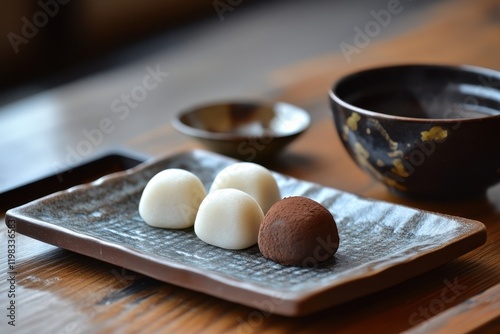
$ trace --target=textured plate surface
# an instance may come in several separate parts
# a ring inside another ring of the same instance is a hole
[[[274,173],[283,196],[300,195],[309,197],[323,204],[332,212],[338,225],[341,243],[333,261],[319,265],[312,260],[309,268],[285,267],[263,258],[256,246],[241,251],[229,251],[206,244],[197,238],[192,228],[183,230],[154,229],[143,222],[138,213],[138,205],[142,191],[152,176],[166,168],[182,168],[197,174],[208,189],[217,172],[235,160],[204,151],[192,151],[167,158],[147,162],[127,171],[111,174],[94,182],[56,193],[8,211],[6,217],[7,224],[15,224],[18,232],[57,246],[115,264],[157,279],[270,312],[292,316],[305,315],[388,287],[447,262],[483,244],[486,240],[486,230],[482,223],[462,218],[447,216],[383,202],[362,198],[352,194]]]

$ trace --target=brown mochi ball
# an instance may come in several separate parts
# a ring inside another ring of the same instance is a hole
[[[339,237],[337,227],[332,214],[318,202],[303,196],[291,196],[283,199],[275,203],[266,214],[260,227],[258,237],[258,244],[260,251],[265,258],[284,265],[307,267],[313,267],[332,258],[339,248]]]

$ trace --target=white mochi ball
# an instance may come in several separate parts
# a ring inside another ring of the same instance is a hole
[[[205,198],[206,194],[205,188],[199,178],[190,172],[185,170],[172,168],[164,170],[153,176],[146,186],[142,194],[139,205],[139,213],[143,220],[148,224],[155,227],[177,229],[190,228],[193,224],[201,202]]]
[[[264,217],[261,207],[254,198],[242,191],[230,188],[228,189],[221,189],[208,194],[201,204],[194,225],[194,230],[199,239],[207,243],[222,248],[235,250],[247,248],[257,243],[258,236],[260,225]]]
[[[251,162],[242,162],[230,165],[219,172],[215,178],[212,184],[209,192],[226,188],[235,188],[247,193],[257,201],[261,207],[263,212],[266,213],[272,205],[281,199],[280,191],[275,179],[269,170],[262,166]]]

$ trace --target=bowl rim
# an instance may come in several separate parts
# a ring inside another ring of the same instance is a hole
[[[276,105],[285,105],[300,113],[307,119],[302,126],[295,131],[285,134],[278,135],[271,132],[269,134],[262,136],[254,136],[255,138],[259,138],[263,137],[276,139],[294,137],[304,132],[310,127],[312,120],[310,113],[298,106],[287,102],[278,101],[274,102],[266,102],[254,100],[222,100],[199,104],[182,110],[176,114],[172,120],[172,125],[180,132],[193,137],[204,139],[219,141],[238,141],[247,139],[251,136],[227,132],[213,132],[193,127],[188,125],[181,121],[181,117],[205,108],[226,105],[230,104],[235,105],[250,105],[261,106],[274,109]]]
[[[500,112],[496,115],[487,115],[483,117],[470,117],[443,119],[445,118],[421,118],[404,116],[392,115],[374,111],[352,105],[341,98],[335,93],[336,89],[346,80],[358,75],[371,72],[388,70],[400,68],[432,68],[460,72],[467,72],[475,74],[481,74],[496,77],[500,80],[500,71],[484,67],[463,64],[459,65],[432,64],[418,63],[408,63],[406,64],[397,64],[378,66],[374,66],[358,70],[342,76],[335,81],[329,90],[328,94],[331,100],[345,108],[349,109],[368,116],[392,120],[409,121],[421,123],[440,123],[445,124],[461,122],[473,122],[484,121],[488,119],[496,119],[500,118]]]

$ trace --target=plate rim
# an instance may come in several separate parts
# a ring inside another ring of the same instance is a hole
[[[353,278],[348,275],[327,284],[323,284],[318,288],[309,288],[305,290],[279,291],[251,282],[220,273],[204,271],[193,266],[183,264],[164,258],[160,260],[129,247],[92,236],[81,234],[68,228],[24,215],[23,210],[44,201],[62,196],[70,192],[81,191],[137,173],[154,165],[178,159],[183,156],[191,155],[196,159],[211,157],[234,163],[238,160],[211,152],[196,149],[165,156],[154,157],[129,169],[108,174],[94,181],[78,185],[48,195],[8,210],[5,215],[6,225],[11,219],[16,222],[15,231],[61,248],[81,254],[149,276],[164,282],[265,311],[288,316],[300,316],[310,314],[384,289],[431,270],[483,245],[486,241],[486,228],[484,224],[476,220],[419,209],[400,204],[364,197],[360,195],[274,172],[272,173],[297,181],[335,190],[362,200],[410,209],[454,220],[468,227],[467,232],[455,237],[436,248],[419,252],[411,256],[405,255],[377,269],[373,269]],[[80,239],[91,246],[99,245],[100,253],[93,252],[93,248],[79,249],[78,244],[65,239],[69,236]],[[112,257],[114,253],[122,254],[146,261],[139,268],[128,263],[136,263],[125,258],[121,261],[119,256]],[[386,279],[396,269],[400,274],[398,279]],[[194,275],[201,279],[187,280],[181,279],[185,275]],[[159,272],[170,272],[176,277],[160,277]],[[346,286],[355,286],[354,292],[346,296]],[[415,264],[425,263],[425,269],[418,269]],[[148,266],[153,264],[162,268],[156,271]],[[205,282],[202,286],[190,282]],[[102,256],[103,246],[106,251],[106,256]],[[376,284],[362,285],[368,281]],[[208,290],[204,285],[211,286]]]

